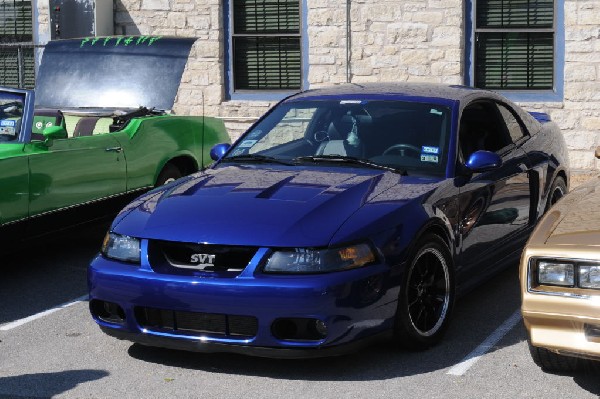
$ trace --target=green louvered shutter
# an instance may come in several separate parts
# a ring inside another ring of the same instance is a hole
[[[296,90],[301,88],[301,58],[300,9],[299,0],[233,0],[233,33],[232,37],[233,53],[233,74],[235,90]]]
[[[554,64],[554,0],[476,0],[475,86],[483,88],[517,90],[541,90],[553,88]]]
[[[32,17],[32,1],[10,0],[0,0],[0,85],[16,87],[33,88],[35,83],[35,74]]]

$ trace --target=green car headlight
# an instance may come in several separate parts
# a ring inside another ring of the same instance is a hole
[[[579,286],[582,288],[600,289],[600,266],[586,265],[580,265],[579,268]]]
[[[373,263],[376,258],[374,253],[368,244],[358,244],[350,246],[338,248],[324,249],[315,249],[299,248],[287,250],[275,250],[266,263],[263,271],[273,273],[319,273],[346,270],[361,267]]]
[[[554,261],[547,261],[539,261],[537,270],[538,272],[538,283],[544,285],[574,286],[575,265],[573,263]]]
[[[104,239],[101,250],[102,255],[109,258],[121,261],[140,264],[140,240],[133,237],[117,234],[112,232],[108,232]]]

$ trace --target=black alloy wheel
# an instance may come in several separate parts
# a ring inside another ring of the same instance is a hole
[[[398,303],[398,308],[396,318],[396,341],[402,348],[417,350],[425,349],[437,343],[441,338],[447,328],[454,301],[454,283],[452,275],[452,267],[450,254],[445,242],[435,235],[428,235],[421,240],[413,257],[405,273]]]

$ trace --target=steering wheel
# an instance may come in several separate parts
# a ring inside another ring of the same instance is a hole
[[[410,154],[410,156],[416,157],[420,157],[421,149],[411,144],[399,143],[400,144],[395,144],[387,148],[383,153],[383,155],[389,155],[390,153],[397,152],[401,152],[402,157],[403,156],[405,155],[405,150],[409,150],[410,151],[406,151]]]
[[[316,143],[321,143],[321,142],[330,140],[329,136],[327,131],[323,130],[321,130],[314,133],[313,138]]]

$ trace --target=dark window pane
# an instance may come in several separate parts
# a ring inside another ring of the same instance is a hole
[[[235,90],[284,89],[301,89],[301,62],[300,39],[296,37],[233,37],[234,57],[233,62],[235,67],[234,78]]]
[[[300,30],[299,0],[234,0],[233,13],[234,28],[233,30],[234,34],[258,34],[273,33],[278,34],[293,33],[297,34]]]
[[[33,88],[35,83],[35,77],[34,54],[33,46],[28,47],[18,46],[4,47],[0,45],[0,85],[12,87]],[[19,67],[21,64],[21,70]]]
[[[476,12],[477,24],[477,28],[552,28],[554,19],[554,0],[477,0],[477,8]]]
[[[553,89],[553,60],[554,50],[552,33],[495,33],[481,32],[476,35],[475,85],[482,88],[497,89]]]
[[[32,41],[32,1],[10,0],[0,0],[0,42],[21,42]]]

